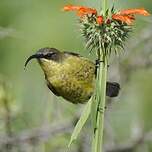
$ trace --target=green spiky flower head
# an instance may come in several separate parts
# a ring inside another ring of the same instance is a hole
[[[102,53],[103,56],[110,56],[110,55],[113,50],[116,54],[117,53],[124,48],[124,44],[129,34],[132,29],[132,24],[135,19],[135,14],[139,14],[142,15],[147,16],[150,14],[144,9],[130,9],[118,11],[113,7],[112,8],[107,10],[104,16],[102,12],[99,16],[96,9],[87,7],[70,5],[68,5],[64,7],[65,12],[66,11],[76,11],[78,16],[80,17],[79,20],[80,22],[81,32],[84,38],[85,38],[86,46],[88,48],[91,50],[96,50],[99,55]]]

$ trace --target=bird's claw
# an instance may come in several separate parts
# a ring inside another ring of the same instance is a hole
[[[98,107],[98,109],[97,110],[102,113],[104,113],[105,109],[107,109],[106,105],[103,109],[103,107]]]
[[[95,65],[97,69],[102,61],[103,63],[104,61],[97,59]],[[108,65],[107,65],[108,67],[110,66]]]

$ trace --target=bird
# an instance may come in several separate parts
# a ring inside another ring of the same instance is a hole
[[[86,102],[90,99],[93,94],[95,89],[96,69],[96,64],[92,61],[87,58],[82,56],[79,54],[73,52],[67,51],[61,51],[55,48],[46,47],[40,49],[35,53],[29,57],[28,58],[25,63],[25,68],[29,62],[33,59],[37,59],[38,62],[44,73],[45,78],[48,88],[52,91],[54,95],[63,97],[63,98],[72,103],[76,104],[80,103],[82,104]],[[115,82],[108,82],[107,80],[106,87],[106,95],[110,97],[114,97],[118,96],[120,88],[120,87],[119,83]]]

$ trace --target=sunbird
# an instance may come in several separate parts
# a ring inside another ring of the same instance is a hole
[[[57,49],[53,48],[45,47],[47,48],[42,48],[38,50],[35,54],[30,56],[26,61],[25,63],[25,67],[26,67],[30,60],[36,58],[43,71],[45,76],[46,83],[49,89],[57,96],[61,96],[68,101],[74,103],[74,104],[87,102],[93,94],[95,87],[95,79],[96,64],[87,58],[84,57],[76,53],[70,52],[62,52]],[[114,82],[107,82],[106,86],[106,95],[110,97],[116,97],[118,94],[120,89],[120,85],[118,83]]]

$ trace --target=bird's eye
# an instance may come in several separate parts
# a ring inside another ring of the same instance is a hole
[[[46,60],[47,59],[51,59],[54,53],[49,53],[45,55]]]

